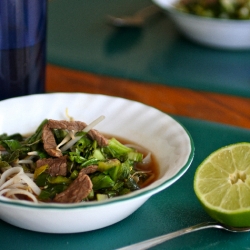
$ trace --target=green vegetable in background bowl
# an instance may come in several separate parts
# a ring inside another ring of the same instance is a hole
[[[250,1],[248,0],[179,0],[175,5],[175,7],[179,10],[187,13],[196,15],[200,16],[216,18],[243,20],[250,19]]]
[[[250,4],[249,0],[237,1],[239,0],[223,0],[219,1],[215,0],[151,0],[157,5],[163,9],[167,13],[167,18],[171,18],[180,32],[189,39],[199,44],[218,49],[243,50],[250,48]]]

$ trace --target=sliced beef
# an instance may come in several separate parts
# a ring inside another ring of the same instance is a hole
[[[51,120],[51,118],[48,122],[48,124],[49,128],[54,129],[62,129],[78,131],[82,131],[87,125],[86,123],[79,121],[63,121]],[[92,129],[88,132],[88,133],[92,139],[97,141],[99,146],[106,146],[108,145],[108,141],[99,131]]]
[[[88,133],[93,140],[96,140],[99,146],[104,147],[108,145],[108,139],[103,136],[100,132],[94,129],[91,129]]]
[[[62,176],[66,176],[67,172],[67,156],[63,156],[58,158],[53,158],[41,159],[36,162],[36,164],[37,168],[41,166],[47,165],[49,166],[48,171],[48,173],[52,176],[56,176],[60,175]]]
[[[89,177],[86,173],[96,171],[97,167],[98,166],[90,166],[86,168],[84,168],[79,172],[78,176],[66,190],[56,195],[53,201],[55,202],[62,203],[78,203],[88,196],[92,189],[92,183]]]
[[[93,173],[97,171],[98,167],[97,165],[90,165],[85,168],[81,169],[81,173],[82,172],[86,174],[90,174]]]
[[[54,129],[60,129],[69,130],[80,131],[84,129],[87,125],[86,123],[79,121],[69,121],[61,120],[61,121],[49,119],[48,124],[49,128]]]
[[[52,120],[50,119],[43,129],[42,138],[44,144],[44,148],[47,153],[51,156],[56,157],[61,157],[62,155],[61,151],[57,149],[57,145],[53,134],[52,129],[56,129],[73,130],[76,132],[81,131],[87,126],[86,123],[78,121],[67,121],[61,120],[63,121]],[[104,147],[108,145],[108,139],[105,138],[99,131],[92,129],[88,132],[88,133],[90,137],[94,140],[96,140],[99,146]]]
[[[61,151],[57,149],[57,146],[53,133],[50,128],[48,124],[48,123],[43,127],[42,138],[44,145],[44,149],[50,156],[57,157],[61,157],[62,155]]]

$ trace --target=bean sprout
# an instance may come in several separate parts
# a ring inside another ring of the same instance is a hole
[[[103,116],[101,116],[92,122],[87,126],[83,129],[83,132],[88,132],[95,126],[99,123],[106,117]],[[61,148],[61,151],[65,151],[72,147],[77,141],[81,139],[82,136],[76,136],[75,138],[71,140]]]

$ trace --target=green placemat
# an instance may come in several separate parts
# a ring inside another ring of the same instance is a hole
[[[210,220],[202,208],[195,196],[193,189],[193,179],[194,173],[198,165],[206,156],[219,147],[229,144],[241,141],[250,141],[250,131],[228,126],[180,117],[175,118],[184,125],[190,133],[193,138],[196,150],[194,160],[189,169],[181,179],[165,190],[151,197],[143,206],[130,216],[122,221],[106,228],[90,232],[73,234],[46,234],[33,232],[14,227],[0,220],[0,233],[1,237],[0,246],[1,249],[16,250],[24,250],[31,249],[42,250],[46,249],[61,250],[71,249],[110,250],[143,240],[187,227],[202,222]],[[249,248],[250,233],[231,233],[215,229],[208,229],[202,231],[196,232],[174,239],[154,248],[155,249],[214,249],[238,250]]]
[[[49,2],[48,29],[48,62],[65,67],[106,75],[182,87],[200,90],[217,92],[250,97],[250,50],[242,51],[225,51],[212,49],[198,45],[187,40],[181,36],[171,21],[164,15],[155,16],[143,29],[116,29],[108,25],[105,20],[107,14],[116,15],[125,15],[134,13],[141,8],[153,3],[149,0],[118,0],[114,1],[102,0],[54,0]]]

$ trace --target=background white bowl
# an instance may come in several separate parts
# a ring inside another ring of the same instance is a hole
[[[224,19],[203,17],[190,14],[179,11],[172,6],[179,0],[152,0],[155,4],[162,8],[167,14],[174,22],[181,32],[188,38],[194,41],[204,45],[213,47],[217,48],[232,49],[250,49],[250,20],[228,20]]]
[[[35,231],[51,233],[68,233],[83,232],[101,228],[115,223],[125,218],[131,214],[153,195],[168,187],[176,181],[186,172],[192,161],[194,154],[194,148],[192,140],[189,134],[179,123],[169,116],[158,110],[140,103],[120,98],[106,96],[102,95],[56,93],[58,94],[49,94],[33,95],[25,97],[14,98],[0,102],[0,134],[5,132],[9,134],[17,132],[24,134],[34,131],[44,118],[48,118],[61,120],[66,118],[65,111],[68,107],[69,114],[76,119],[88,123],[103,115],[107,118],[95,127],[104,133],[124,138],[143,146],[151,151],[158,161],[160,170],[159,177],[156,181],[147,187],[129,194],[108,200],[99,202],[86,202],[75,204],[41,204],[37,205],[30,202],[18,202],[0,197],[0,218],[5,221],[13,225],[23,228]]]

